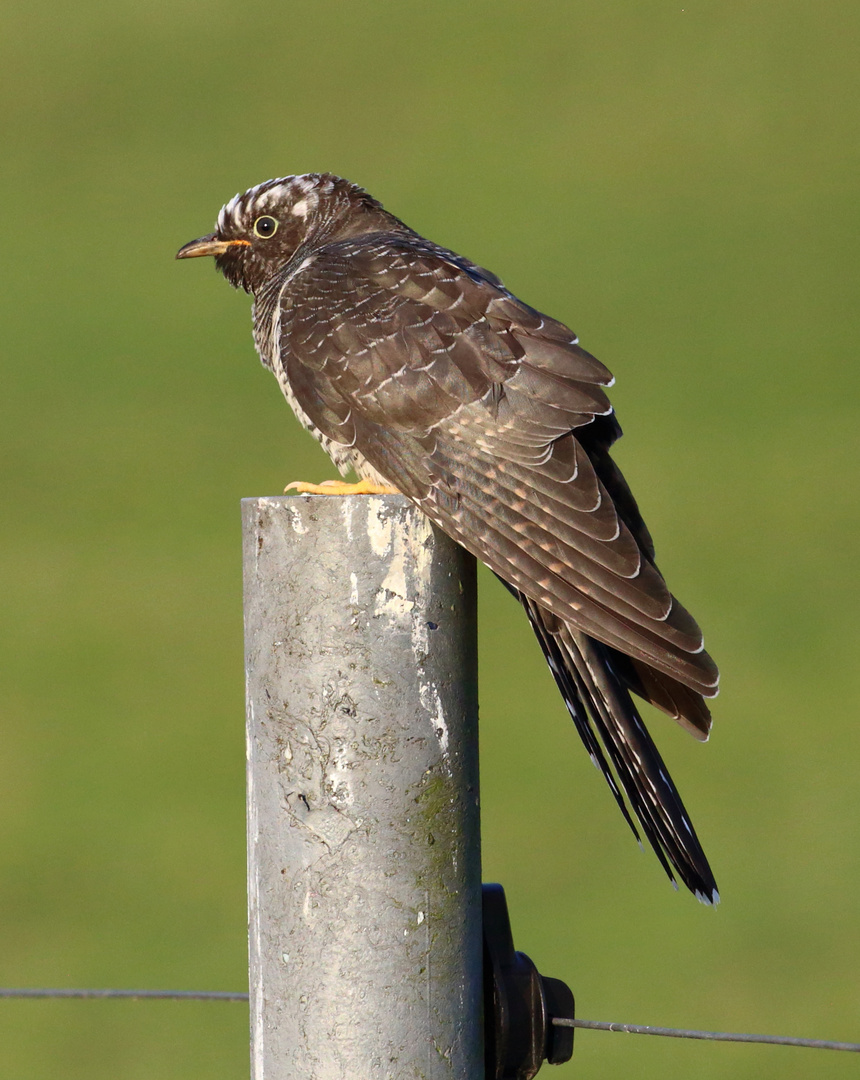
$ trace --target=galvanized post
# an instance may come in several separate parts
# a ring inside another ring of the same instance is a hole
[[[475,574],[474,561],[400,496],[303,496],[243,500],[247,704],[250,969],[252,1069],[253,1080],[478,1080],[482,1077],[482,941],[478,788]]]

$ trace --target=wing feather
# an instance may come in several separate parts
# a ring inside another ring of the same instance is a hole
[[[329,439],[354,447],[371,466],[419,504],[443,528],[490,565],[505,580],[567,624],[631,658],[626,685],[656,702],[700,732],[703,719],[694,706],[700,695],[715,694],[718,676],[695,621],[670,593],[653,560],[653,546],[629,489],[607,451],[619,430],[604,390],[613,381],[607,369],[578,345],[572,331],[515,299],[495,278],[461,258],[418,239],[373,236],[335,243],[317,254],[311,267],[296,278],[290,302],[281,313],[282,355],[287,355],[289,382],[301,406]],[[301,312],[300,327],[293,327],[292,314]]]

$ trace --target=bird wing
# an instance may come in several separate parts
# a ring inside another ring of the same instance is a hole
[[[292,391],[305,412],[330,440],[353,448],[435,521],[510,584],[566,622],[665,677],[651,688],[667,711],[675,711],[668,687],[678,684],[706,697],[715,694],[719,677],[694,620],[670,593],[654,563],[650,539],[620,473],[589,457],[590,443],[598,443],[589,429],[615,424],[604,388],[613,381],[607,369],[579,346],[571,330],[520,302],[491,275],[458,256],[416,238],[372,236],[330,245],[317,251],[281,294],[280,353]]]
[[[672,865],[697,897],[710,904],[718,899],[714,879],[680,797],[631,699],[630,690],[656,705],[700,739],[707,737],[711,717],[703,698],[715,695],[719,676],[694,620],[670,593],[655,564],[653,544],[629,488],[608,451],[621,432],[604,390],[613,380],[606,367],[581,348],[571,330],[520,302],[492,275],[464,259],[418,238],[376,235],[332,244],[305,258],[278,291],[279,359],[297,403],[328,440],[354,451],[421,508],[440,527],[493,569],[523,604],[579,734],[636,834],[624,793],[670,878]]]

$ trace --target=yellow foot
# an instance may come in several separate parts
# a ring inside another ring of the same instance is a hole
[[[309,493],[322,495],[387,494],[399,494],[398,490],[394,487],[375,484],[367,480],[362,480],[357,483],[349,483],[337,480],[328,480],[319,484],[315,484],[298,481],[288,484],[284,491],[294,490],[300,493]]]

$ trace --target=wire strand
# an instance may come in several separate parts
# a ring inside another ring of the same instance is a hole
[[[131,989],[90,989],[0,988],[0,998],[84,998],[89,999],[102,998],[151,999],[178,1000],[233,1001],[247,1002],[250,998],[247,993],[212,991],[135,990]]]
[[[843,1042],[778,1036],[680,1029],[573,1019],[553,1018],[552,1023],[557,1026],[599,1030],[635,1034],[702,1040],[743,1043],[753,1043],[854,1052],[860,1052],[860,1043]]]
[[[681,1029],[553,1017],[552,1023],[556,1026],[698,1040],[779,1045],[795,1047],[853,1052],[860,1052],[860,1043],[854,1043],[778,1036]],[[126,999],[222,1001],[248,1003],[249,994],[240,992],[123,989],[39,988],[0,988],[0,999]]]

